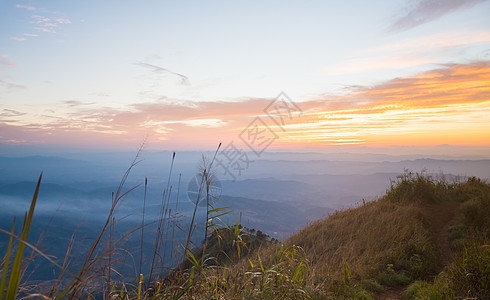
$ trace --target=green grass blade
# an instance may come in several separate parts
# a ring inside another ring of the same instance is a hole
[[[209,218],[212,219],[219,219],[219,217],[226,215],[231,213],[231,211],[227,212],[225,212],[220,214],[214,215],[211,217]]]
[[[263,274],[265,274],[265,269],[261,261],[261,258],[259,253],[258,257],[259,263],[262,273]]]
[[[141,300],[141,294],[143,279],[143,274],[140,274],[139,278],[138,285],[137,300]]]
[[[193,255],[192,251],[189,250],[187,258],[193,265],[195,268],[199,269],[200,267],[198,262],[194,255]]]
[[[293,280],[296,280],[297,279],[299,274],[300,274],[300,270],[301,271],[303,266],[303,262],[300,262],[300,263],[295,270],[293,274]]]
[[[37,200],[42,177],[42,173],[41,172],[30,207],[29,212],[24,222],[24,226],[22,232],[13,266],[10,275],[6,298],[8,300],[14,300],[16,296],[20,279],[21,271],[21,267],[24,249],[25,249],[25,245],[23,241],[27,241],[29,231],[32,220],[35,207]]]
[[[5,257],[3,271],[0,284],[0,300],[2,300],[4,296],[4,290],[6,282],[7,277],[8,267],[10,260],[10,256],[12,245],[13,240],[13,236],[10,237],[7,250]],[[15,225],[16,221],[14,217],[11,233],[13,235],[15,230]]]
[[[220,208],[214,208],[210,210],[209,209],[209,213],[219,212],[224,210],[228,212],[229,213],[233,212],[227,207],[222,207]],[[211,205],[208,206],[212,207]]]
[[[237,220],[234,231],[234,237],[236,241],[237,239],[240,231],[239,228],[239,218],[237,215]]]

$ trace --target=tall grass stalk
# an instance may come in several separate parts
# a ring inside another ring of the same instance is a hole
[[[167,186],[163,191],[162,200],[159,217],[154,250],[153,255],[152,262],[148,279],[148,286],[152,285],[151,284],[154,271],[157,266],[157,258],[160,257],[161,259],[160,252],[160,247],[162,239],[162,227],[164,224],[164,220],[166,215],[166,211],[167,199],[170,194],[169,187],[170,189],[170,183],[173,166],[175,158],[175,152],[173,152],[171,164],[168,177]],[[163,266],[163,260],[162,263]]]
[[[138,274],[142,274],[142,266],[143,256],[144,242],[144,238],[145,218],[146,201],[147,197],[147,186],[148,182],[147,177],[145,177],[144,192],[143,206],[142,219],[141,239],[140,249],[140,253],[139,270]]]
[[[169,270],[172,263],[174,257],[177,261],[177,265],[178,263],[178,259],[175,254],[174,244],[175,236],[175,229],[177,220],[175,217],[173,220],[172,232],[171,251],[171,256],[169,262]],[[178,185],[176,202],[175,209],[175,214],[177,214],[178,210],[179,197],[180,193],[181,180],[181,176],[182,174],[180,172],[179,177]]]
[[[203,166],[201,181],[199,185],[199,189],[191,221],[189,228],[187,239],[185,245],[185,250],[184,255],[185,257],[188,253],[190,249],[190,245],[191,237],[193,231],[195,227],[194,225],[195,217],[199,203],[203,187],[203,184],[205,184],[205,181],[208,176],[207,174],[209,173],[211,169],[221,145],[221,143],[220,142],[211,161],[209,165],[210,166]],[[206,224],[208,222],[207,218],[206,220]],[[208,216],[208,212],[207,210],[207,214]]]
[[[33,198],[30,206],[29,211],[24,221],[24,224],[21,236],[13,265],[10,273],[6,296],[6,300],[14,300],[16,296],[18,289],[21,274],[22,260],[25,247],[25,243],[27,240],[34,212],[35,207],[37,200],[40,186],[42,178],[42,172],[39,177]],[[5,263],[8,264],[8,262]]]
[[[164,243],[163,240],[163,227],[161,232],[160,241],[160,245],[159,249],[163,244],[163,253],[161,257],[161,270],[160,277],[162,278],[164,277],[165,263],[166,254],[168,238],[169,226],[170,219],[171,213],[170,203],[170,199],[172,192],[172,185],[170,185],[171,177],[173,169],[173,165],[175,156],[175,151],[173,154],[172,162],[167,183],[167,187],[166,190],[168,191],[165,203],[164,220],[163,218],[162,222],[166,228],[165,241]],[[165,223],[166,220],[166,225]]]
[[[52,298],[52,296],[58,294],[58,287],[62,282],[63,276],[66,271],[66,269],[68,265],[68,259],[71,252],[73,248],[75,240],[75,233],[73,233],[70,239],[65,255],[62,267],[59,275],[49,294]]]
[[[70,282],[62,292],[61,297],[70,293],[68,299],[79,299],[83,293],[83,285],[87,280],[91,279],[95,276],[96,270],[94,269],[97,265],[109,252],[113,251],[113,248],[109,248],[100,255],[93,257],[103,237],[109,228],[121,200],[138,187],[138,185],[131,188],[124,192],[123,193],[123,188],[132,169],[141,161],[139,158],[144,145],[141,146],[132,162],[130,166],[126,171],[119,185],[111,205],[109,213],[101,231],[95,239],[87,253],[75,280]]]

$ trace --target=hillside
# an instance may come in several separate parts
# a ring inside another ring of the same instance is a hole
[[[205,276],[187,290],[185,295],[191,297],[210,297],[216,293],[225,297],[248,299],[253,298],[318,299],[343,298],[366,299],[436,299],[462,297],[474,297],[478,299],[488,299],[490,276],[490,249],[487,244],[490,239],[490,185],[473,177],[462,183],[448,183],[442,179],[435,179],[418,174],[407,173],[394,182],[384,196],[375,201],[364,203],[358,207],[334,213],[328,218],[314,222],[289,238],[282,244],[272,245],[259,251],[232,267],[223,268],[220,273],[215,270],[205,272]]]
[[[305,228],[290,238],[286,243],[302,247],[311,266],[312,280],[318,281],[330,278],[329,284],[343,283],[340,295],[357,298],[367,292],[373,296],[398,298],[401,290],[407,296],[425,292],[415,290],[418,285],[424,285],[427,293],[430,289],[427,285],[438,275],[437,279],[452,274],[456,265],[452,264],[464,247],[474,243],[487,245],[490,237],[490,186],[472,177],[466,183],[449,184],[444,181],[409,173],[402,176],[382,198],[356,208],[334,214]],[[486,289],[488,294],[488,286],[468,289],[431,291],[446,297],[456,296],[460,291],[470,291],[467,296],[477,296]],[[484,252],[487,266],[483,275],[488,285],[490,258],[488,248],[474,247]],[[349,284],[345,284],[345,268],[349,269]],[[320,290],[328,290],[328,286],[319,285]],[[418,280],[428,280],[423,284]]]
[[[269,240],[264,233],[237,225],[226,228],[211,226],[208,243],[192,253],[181,251],[187,255],[187,259],[165,277],[147,283],[141,275],[138,281],[123,281],[100,270],[107,269],[107,261],[117,275],[118,263],[111,264],[111,251],[104,250],[88,257],[89,267],[76,272],[80,280],[61,274],[53,289],[45,288],[48,283],[22,282],[19,289],[24,295],[42,292],[49,297],[70,295],[76,297],[111,295],[119,299],[288,299],[450,299],[457,298],[490,299],[490,184],[473,177],[466,180],[449,182],[442,178],[437,179],[421,174],[406,173],[397,178],[382,197],[349,209],[332,213],[329,217],[313,222],[281,243]]]

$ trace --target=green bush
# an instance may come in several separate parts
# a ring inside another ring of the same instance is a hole
[[[473,233],[482,234],[488,238],[490,238],[490,194],[483,194],[483,195],[475,197],[463,203],[461,209],[464,216],[465,222],[471,229]]]
[[[490,186],[484,181],[478,178],[474,177],[470,177],[466,182],[462,183],[457,183],[453,184],[452,189],[452,199],[461,202],[465,202],[476,197],[480,197],[486,194],[487,196],[490,192]]]
[[[459,258],[455,260],[453,267],[449,271],[449,276],[455,291],[459,294],[472,297],[476,297],[479,299],[490,299],[490,245],[480,245],[476,243],[473,243],[464,249],[462,254]]]
[[[392,264],[388,264],[386,270],[379,275],[379,279],[382,284],[393,287],[404,285],[408,284],[411,280],[411,278],[401,271],[397,272],[393,269],[393,265]]]
[[[428,276],[436,271],[439,264],[437,252],[434,246],[429,241],[419,242],[409,242],[403,249],[402,255],[400,260],[398,263],[400,268],[406,270],[408,276],[414,279],[421,279]]]
[[[424,281],[415,281],[404,291],[403,296],[408,299],[420,300],[424,299],[425,300],[434,300],[445,299],[444,295],[439,292],[434,286]]]
[[[391,182],[391,186],[386,192],[386,198],[394,202],[401,203],[422,203],[429,204],[438,203],[447,198],[449,185],[443,180],[437,180],[424,174],[424,172],[420,173],[414,173],[406,170],[404,174],[397,176],[397,179]]]
[[[466,241],[467,235],[467,228],[464,224],[458,223],[449,227],[449,238],[450,244],[452,249],[457,250],[459,250],[463,248]]]
[[[382,292],[383,290],[383,288],[376,280],[372,279],[366,279],[362,281],[362,284],[363,288],[369,291],[374,292]]]
[[[356,284],[343,284],[341,285],[340,285],[337,292],[335,296],[336,299],[351,299],[370,300],[374,299],[373,295],[368,291],[361,286],[360,286]]]
[[[437,276],[433,284],[423,281],[415,281],[404,291],[404,296],[409,299],[453,299],[457,298],[486,299],[490,299],[490,245],[480,245],[476,242],[472,242],[469,246],[465,247],[460,256],[444,271]]]

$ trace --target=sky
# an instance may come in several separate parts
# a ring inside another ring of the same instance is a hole
[[[18,1],[0,1],[0,146],[47,147],[68,149],[133,150],[144,142],[149,149],[162,150],[214,149],[220,142],[260,153],[265,150],[318,149],[336,147],[386,147],[451,145],[488,151],[490,141],[490,1],[470,0],[352,1]]]

